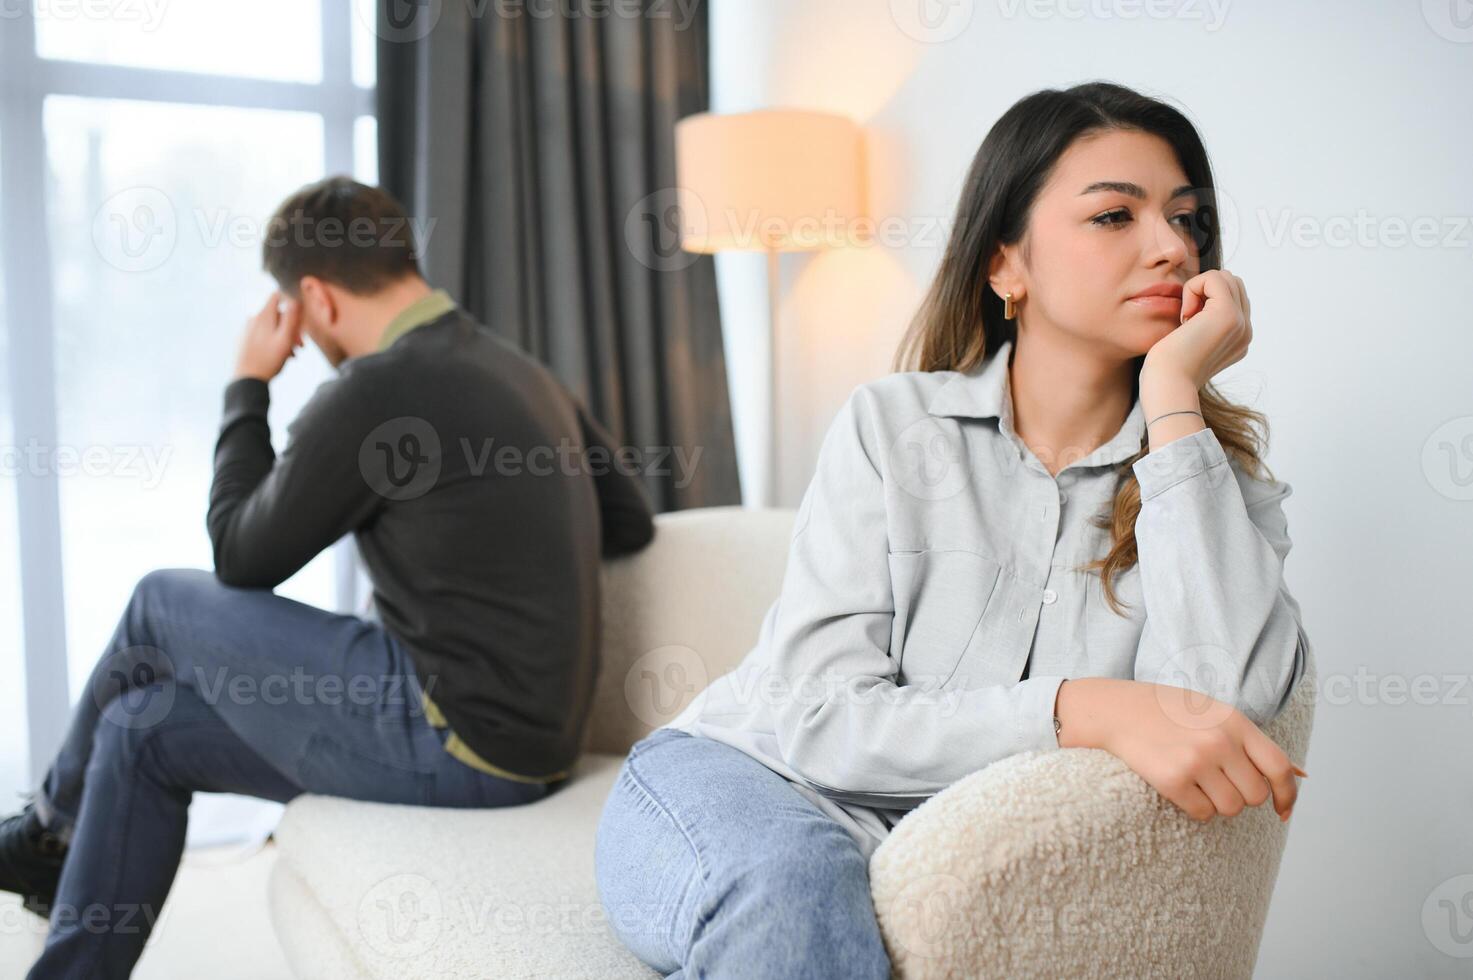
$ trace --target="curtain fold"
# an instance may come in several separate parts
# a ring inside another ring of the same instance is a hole
[[[636,3],[497,3],[492,0],[446,0],[405,6],[401,0],[383,0],[379,8],[377,100],[380,180],[426,228],[422,264],[430,281],[451,291],[469,312],[551,368],[623,445],[665,454],[663,466],[646,454],[645,484],[658,511],[741,502],[713,258],[680,252],[676,233],[674,127],[679,118],[708,108],[708,26],[705,5],[647,0]]]

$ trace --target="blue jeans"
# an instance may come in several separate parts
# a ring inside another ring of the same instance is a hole
[[[871,898],[867,862],[851,836],[776,773],[739,750],[712,739],[660,728],[632,746],[602,811],[594,842],[597,885],[605,914],[616,936],[643,962],[666,976],[687,980],[843,978],[849,980],[889,978],[891,969]]]
[[[405,648],[377,622],[328,612],[258,589],[226,587],[210,571],[166,568],[143,576],[72,715],[66,738],[34,801],[43,824],[69,842],[44,949],[30,978],[127,977],[140,955],[170,888],[184,847],[188,805],[194,791],[238,793],[285,803],[304,791],[381,802],[450,807],[499,807],[534,802],[558,787],[499,778],[463,764],[443,750],[445,731],[431,726],[423,713],[420,684]]]

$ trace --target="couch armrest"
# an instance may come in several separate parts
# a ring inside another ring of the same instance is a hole
[[[871,884],[875,907],[898,978],[1060,976],[1251,977],[1288,828],[1267,804],[1202,824],[1190,819],[1116,757],[1096,748],[1019,753],[956,782],[905,817],[871,857]],[[1316,683],[1312,656],[1288,705],[1263,730],[1302,766],[1312,724]]]

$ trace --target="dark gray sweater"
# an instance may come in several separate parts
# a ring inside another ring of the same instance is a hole
[[[373,597],[382,623],[409,651],[419,678],[455,733],[481,758],[509,772],[539,779],[566,770],[576,760],[598,668],[600,610],[599,559],[640,549],[654,537],[651,505],[626,456],[614,456],[611,437],[547,369],[457,308],[405,333],[379,352],[347,359],[288,426],[288,443],[279,458],[273,451],[267,419],[268,385],[259,379],[236,379],[227,385],[207,521],[218,579],[234,586],[275,588],[342,535],[353,532],[374,586]]]

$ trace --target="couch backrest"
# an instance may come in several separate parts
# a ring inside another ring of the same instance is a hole
[[[605,561],[602,566],[602,655],[598,679],[584,740],[585,752],[624,754],[635,741],[674,718],[706,684],[735,667],[756,643],[762,619],[780,592],[796,511],[733,506],[692,509],[656,515],[656,534],[649,546],[635,554]]]

